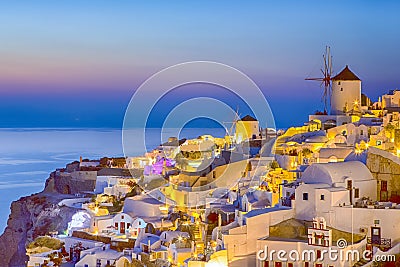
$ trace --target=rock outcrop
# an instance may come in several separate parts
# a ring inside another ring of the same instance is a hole
[[[57,205],[62,199],[74,197],[71,195],[66,195],[62,194],[56,190],[54,181],[55,173],[53,172],[47,180],[45,188],[42,192],[21,198],[11,204],[11,210],[5,231],[0,237],[0,266],[5,266],[20,267],[25,266],[28,259],[26,252],[26,245],[37,237],[47,234],[54,231],[61,233],[67,229],[67,225],[76,211],[76,209],[63,206],[61,207]]]
[[[28,259],[26,252],[26,245],[39,236],[45,235],[54,232],[63,233],[67,228],[68,221],[71,221],[72,216],[77,210],[74,208],[57,205],[61,200],[69,198],[74,198],[75,194],[94,191],[96,184],[97,175],[115,175],[130,176],[129,170],[114,168],[104,168],[100,167],[90,168],[83,168],[79,167],[79,162],[72,162],[65,167],[52,172],[46,181],[44,190],[42,192],[21,198],[11,204],[11,210],[5,231],[0,237],[0,267],[6,266],[19,267],[25,266]]]

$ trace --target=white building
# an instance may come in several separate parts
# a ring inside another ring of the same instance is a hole
[[[133,217],[154,217],[158,216],[160,217],[163,215],[161,209],[165,208],[165,204],[150,196],[146,195],[138,195],[136,196],[127,198],[124,203],[124,205],[123,212],[128,213]]]
[[[120,193],[124,195],[124,194],[128,193],[131,189],[131,187],[127,186],[126,183],[130,181],[138,183],[138,179],[134,178],[129,178],[118,176],[97,176],[95,191],[93,191],[97,194],[105,194],[119,196]]]
[[[369,130],[367,126],[363,125],[356,126],[356,125],[352,123],[348,123],[348,124],[338,126],[327,130],[327,134],[330,139],[333,139],[337,137],[345,137],[346,143],[347,145],[352,146],[362,141],[368,142],[369,138]]]
[[[111,196],[123,197],[131,191],[132,189],[129,185],[123,184],[115,184],[115,185],[107,187],[104,188],[104,194]]]
[[[114,228],[118,234],[120,234],[124,235],[130,232],[129,231],[129,230],[133,222],[133,218],[129,215],[125,213],[119,213],[115,215],[113,219],[113,224]]]
[[[322,148],[317,152],[315,154],[316,159],[317,157],[317,162],[320,163],[341,162],[343,162],[348,155],[353,152],[353,148],[343,147],[339,147],[335,148]]]
[[[111,215],[105,215],[103,216],[92,216],[91,221],[90,232],[95,233],[105,233],[109,232],[114,231],[114,228],[112,228],[113,224],[113,216]]]
[[[47,251],[42,253],[32,254],[29,255],[29,260],[27,264],[27,267],[39,267],[44,265],[44,263],[50,263],[50,254],[52,254],[54,252],[59,252],[56,250],[50,250],[52,251]]]
[[[263,209],[271,206],[272,202],[272,192],[263,190],[252,190],[243,195],[241,200],[242,202],[242,210],[246,212],[257,209]]]
[[[129,169],[139,168],[140,169],[144,168],[144,167],[152,164],[153,163],[151,159],[146,157],[127,157],[125,167]]]
[[[390,90],[389,93],[382,96],[382,108],[400,108],[400,91],[396,89],[397,90]]]
[[[230,264],[236,260],[251,254],[255,257],[247,259],[248,265],[241,265],[244,266],[255,266],[256,263],[255,254],[257,250],[257,241],[258,239],[269,235],[269,226],[274,225],[282,221],[294,217],[293,209],[282,207],[280,208],[274,207],[272,208],[260,209],[251,211],[245,214],[239,213],[237,219],[240,226],[229,230],[228,233],[223,233],[223,238],[224,246],[228,252],[228,261]]]
[[[132,225],[130,229],[130,236],[136,238],[144,232],[147,224],[144,220],[140,218],[137,218],[133,220]]]
[[[332,86],[331,107],[331,111],[330,111],[332,115],[339,115],[344,114],[351,111],[361,111],[361,80],[351,71],[347,65],[339,74],[332,78]]]
[[[122,252],[118,252],[109,248],[109,245],[105,245],[101,247],[96,247],[91,249],[85,250],[81,252],[81,259],[75,265],[75,267],[93,267],[91,266],[104,267],[109,266],[116,263],[116,260],[122,256],[123,254]]]
[[[92,167],[97,167],[101,164],[100,163],[99,161],[81,161],[79,165],[80,168],[85,167],[89,168]]]
[[[322,216],[327,213],[335,206],[345,206],[353,204],[359,199],[363,197],[368,197],[373,200],[377,200],[377,183],[368,169],[364,164],[358,161],[352,161],[350,162],[331,163],[321,164],[314,164],[308,167],[303,174],[301,180],[303,183],[296,189],[295,198],[295,202],[296,218],[303,220],[312,220],[312,218]]]

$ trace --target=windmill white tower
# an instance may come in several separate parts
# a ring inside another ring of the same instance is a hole
[[[323,95],[324,109],[324,114],[327,115],[328,101],[330,104],[330,115],[343,115],[347,113],[359,113],[361,105],[361,80],[351,71],[347,65],[340,73],[333,77],[332,62],[332,57],[330,53],[330,47],[327,45],[323,59],[324,63],[321,69],[322,77],[316,78],[305,78],[308,80],[320,81],[321,85],[324,89]]]
[[[361,80],[351,71],[347,65],[339,74],[332,78],[332,85],[331,106],[330,113],[333,115],[341,115],[347,113],[347,112],[354,113],[360,112],[361,102]]]

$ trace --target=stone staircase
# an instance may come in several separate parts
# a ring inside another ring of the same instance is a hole
[[[204,242],[202,232],[200,226],[201,225],[194,225],[193,228],[194,240],[195,238],[196,252],[198,254],[204,254],[205,246],[204,247]]]

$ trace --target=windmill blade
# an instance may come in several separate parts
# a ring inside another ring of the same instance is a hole
[[[322,74],[323,77],[319,78],[307,78],[304,80],[312,80],[319,81],[321,82],[320,87],[324,86],[324,89],[322,99],[323,99],[325,112],[327,111],[328,103],[328,98],[330,103],[330,101],[332,92],[331,78],[333,70],[332,65],[332,57],[330,53],[330,47],[326,46],[325,52],[323,55],[323,65],[321,69],[320,70]]]
[[[309,80],[318,81],[323,81],[323,78],[305,78],[305,80]]]
[[[327,56],[325,55],[323,56],[324,62],[324,70],[326,76],[326,74],[328,69],[327,60]]]
[[[333,72],[332,67],[332,57],[330,51],[330,46],[327,46],[326,49],[327,64],[327,68],[329,76],[331,76],[332,72]]]

